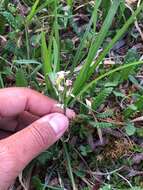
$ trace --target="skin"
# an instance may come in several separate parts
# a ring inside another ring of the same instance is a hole
[[[33,90],[25,88],[6,88],[0,90],[0,190],[7,190],[13,183],[15,179],[19,174],[26,166],[30,161],[57,141],[64,133],[68,129],[69,123],[69,119],[74,118],[75,114],[72,110],[68,109],[66,111],[66,115],[64,115],[64,111],[58,107],[56,101],[45,96]]]

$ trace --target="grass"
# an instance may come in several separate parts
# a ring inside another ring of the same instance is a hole
[[[38,167],[38,172],[34,173],[31,180],[31,184],[36,190],[47,189],[71,189],[75,190],[80,189],[84,190],[97,189],[103,190],[118,189],[143,189],[141,175],[136,175],[132,176],[132,171],[137,172],[141,172],[142,168],[142,163],[134,169],[135,165],[131,157],[139,154],[143,152],[141,141],[143,135],[143,131],[139,122],[134,122],[134,119],[142,116],[142,100],[143,90],[141,78],[142,68],[142,45],[140,48],[141,39],[139,31],[134,27],[134,22],[137,21],[142,29],[143,9],[143,2],[133,4],[126,6],[125,2],[121,0],[106,1],[102,0],[85,2],[69,0],[65,1],[50,0],[34,1],[24,0],[20,2],[20,8],[17,7],[17,3],[12,3],[8,0],[6,1],[0,1],[0,43],[1,62],[0,69],[0,87],[3,88],[9,86],[29,86],[49,96],[58,100],[62,105],[64,109],[69,106],[76,111],[77,117],[71,124],[71,129],[66,139],[57,143],[50,149],[38,157],[34,163]],[[48,174],[48,185],[43,179]],[[132,6],[133,11],[130,11],[128,6]]]

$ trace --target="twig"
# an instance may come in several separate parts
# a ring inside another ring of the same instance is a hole
[[[117,173],[118,176],[128,183],[128,185],[132,188],[133,188],[132,184],[123,176],[121,174]]]
[[[136,122],[143,121],[143,116],[139,117],[138,117],[130,121],[132,122]]]
[[[24,181],[23,180],[23,172],[21,172],[18,177],[20,183],[24,190],[28,190]]]
[[[95,172],[87,171],[87,173],[94,175],[101,175],[102,176],[111,175],[123,169],[125,167],[123,166],[110,172],[105,172],[107,173],[101,172]]]

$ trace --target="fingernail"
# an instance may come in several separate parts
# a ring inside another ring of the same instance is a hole
[[[58,113],[54,114],[52,114],[54,115],[50,118],[49,123],[52,128],[56,134],[58,138],[62,136],[62,135],[66,130],[68,128],[69,122],[67,118],[67,117],[62,114],[56,114]]]

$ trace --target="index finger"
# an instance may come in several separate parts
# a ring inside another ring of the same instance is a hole
[[[38,116],[42,116],[47,114],[56,112],[63,113],[64,113],[63,109],[59,107],[58,106],[58,102],[36,91],[26,88],[20,88],[15,87],[11,88],[8,88],[0,89],[0,117],[6,117],[15,116],[25,111],[27,111],[33,114]],[[67,108],[66,113],[67,117],[72,118],[73,118],[75,114],[74,113],[72,110],[68,109]]]

